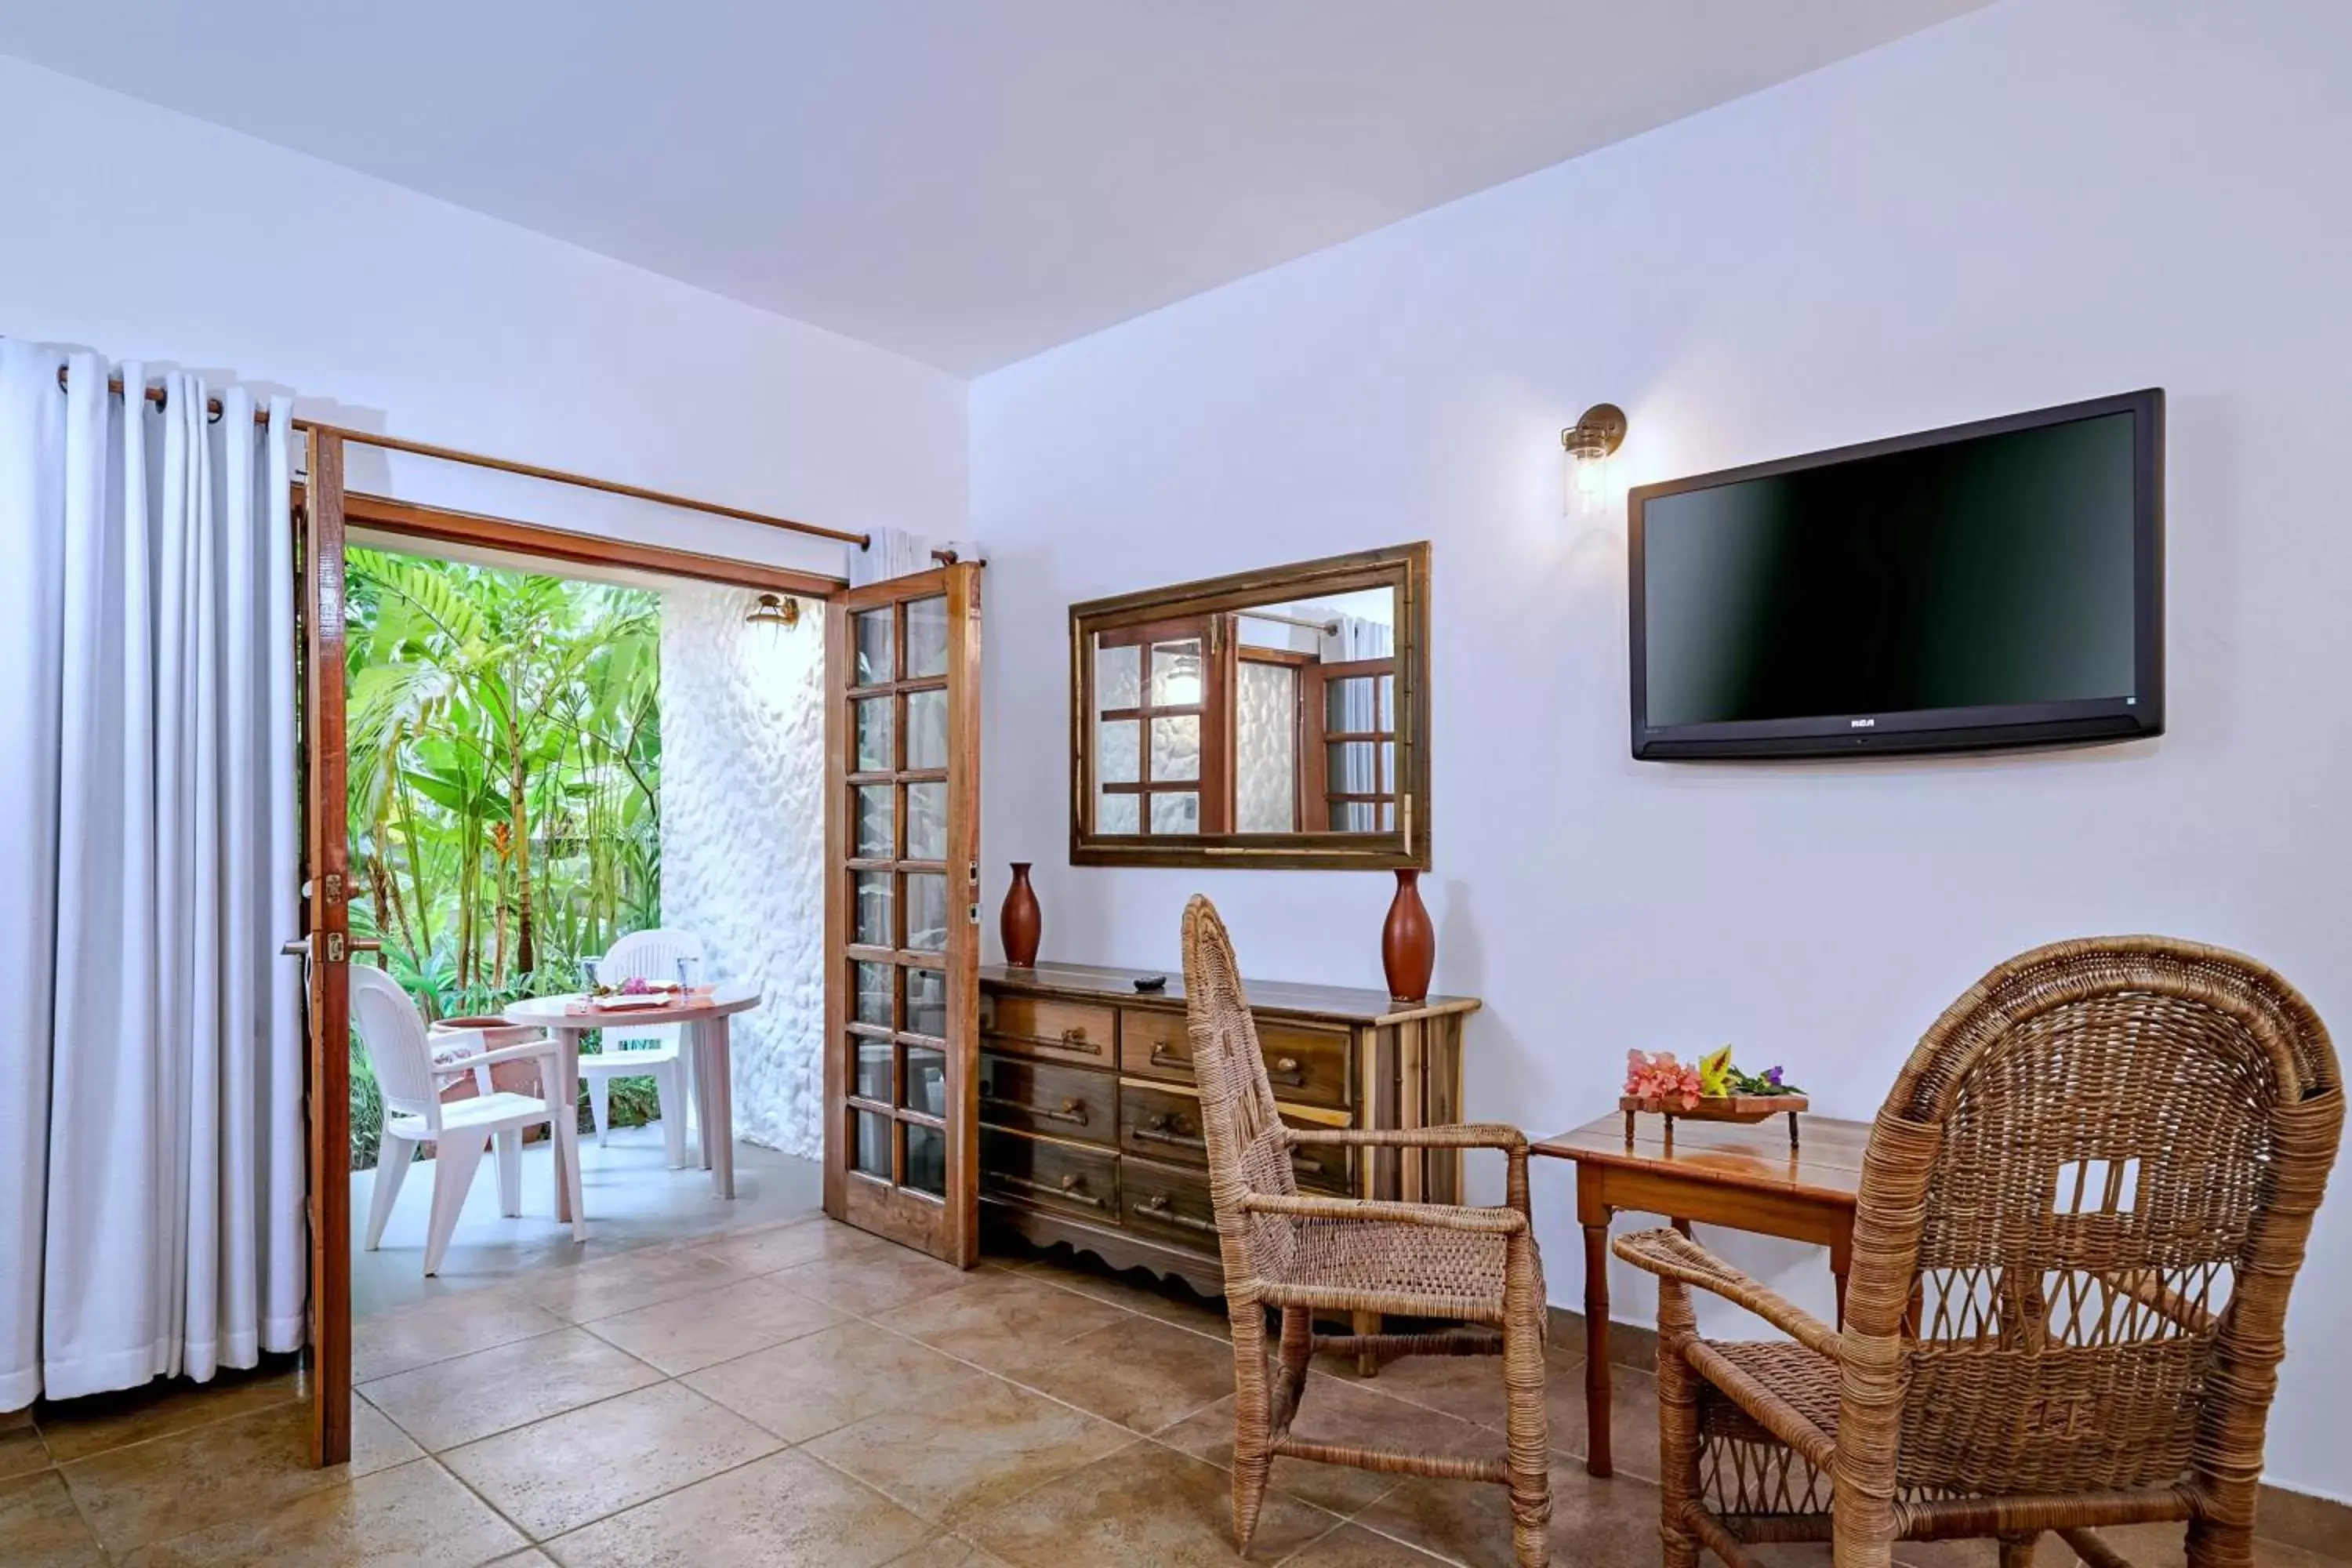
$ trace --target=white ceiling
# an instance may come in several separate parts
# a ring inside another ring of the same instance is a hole
[[[1916,31],[1985,0],[479,0],[95,4],[0,0],[0,49],[957,372],[973,374]]]

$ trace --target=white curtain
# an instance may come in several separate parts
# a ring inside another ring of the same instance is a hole
[[[141,399],[144,366],[120,366],[128,396],[110,395],[103,359],[0,339],[0,858],[10,884],[0,902],[0,1410],[185,1373],[199,1380],[303,1342],[307,1272],[299,962],[277,954],[297,928],[293,570],[286,399],[271,398],[268,430],[257,430],[252,395],[232,387],[210,422],[205,386],[184,373],[164,376],[165,407]]]
[[[934,570],[940,563],[931,553],[934,547],[954,551],[962,561],[982,561],[982,553],[976,542],[966,540],[936,541],[899,529],[885,527],[870,530],[870,543],[863,549],[853,546],[848,549],[848,581],[853,587]]]

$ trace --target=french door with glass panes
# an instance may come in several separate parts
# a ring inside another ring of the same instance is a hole
[[[977,1260],[977,1042],[980,564],[966,563],[850,590],[828,622],[828,852],[824,1199],[833,1216],[967,1268]]]

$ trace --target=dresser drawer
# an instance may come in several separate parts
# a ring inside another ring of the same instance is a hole
[[[983,991],[980,999],[981,1032],[991,1048],[1049,1059],[1108,1068],[1116,1066],[1117,1013],[1110,1006]]]
[[[1196,1096],[1128,1082],[1121,1085],[1118,1140],[1122,1152],[1146,1159],[1206,1168],[1207,1152],[1201,1122],[1201,1107]]]
[[[1216,1251],[1220,1243],[1206,1173],[1134,1158],[1121,1162],[1121,1204],[1123,1222],[1129,1228],[1192,1250]]]
[[[1274,1095],[1280,1100],[1332,1107],[1349,1107],[1350,1033],[1260,1019],[1256,1025],[1260,1047]]]
[[[1348,1107],[1349,1032],[1260,1019],[1256,1026],[1270,1083],[1277,1099],[1336,1107]],[[1129,1009],[1121,1018],[1119,1065],[1121,1073],[1189,1083],[1193,1079],[1192,1047],[1183,1016]]]
[[[1192,1079],[1192,1052],[1184,1014],[1129,1008],[1121,1011],[1119,1067],[1123,1073],[1191,1083]]]
[[[1099,1224],[1119,1224],[1119,1157],[1111,1151],[1027,1136],[995,1126],[981,1130],[980,1177],[982,1192],[1045,1210],[1065,1213]]]
[[[999,1053],[990,1048],[980,1055],[979,1110],[982,1121],[1054,1137],[1109,1144],[1116,1141],[1118,1081],[1114,1075]]]
[[[1136,1157],[1205,1170],[1207,1163],[1206,1145],[1200,1121],[1200,1102],[1194,1095],[1129,1082],[1120,1086],[1119,1142],[1122,1152]],[[1353,1196],[1354,1150],[1322,1146],[1293,1150],[1295,1179],[1302,1189]],[[1304,1129],[1323,1124],[1286,1114],[1285,1122]]]
[[[1361,1195],[1358,1182],[1358,1161],[1363,1152],[1359,1149],[1325,1145],[1293,1148],[1291,1154],[1295,1180],[1301,1190],[1343,1196]],[[1318,1128],[1324,1124],[1285,1116],[1285,1121],[1303,1130]]]

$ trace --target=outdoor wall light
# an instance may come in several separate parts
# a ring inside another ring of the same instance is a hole
[[[759,595],[753,607],[745,616],[746,624],[766,626],[779,630],[788,629],[797,626],[801,617],[801,607],[796,598],[767,593]]]
[[[1612,404],[1604,403],[1589,407],[1575,424],[1559,432],[1567,467],[1563,480],[1563,514],[1597,518],[1604,507],[1607,487],[1608,459],[1621,446],[1627,430],[1627,419],[1622,409]]]

